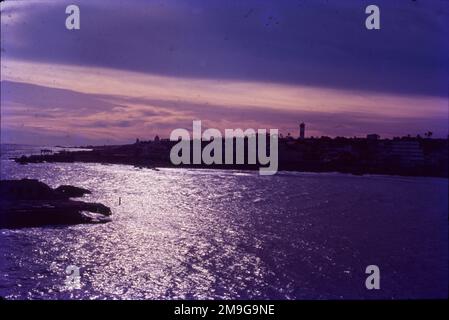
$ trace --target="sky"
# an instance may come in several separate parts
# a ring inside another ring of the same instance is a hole
[[[1,3],[1,143],[12,143],[79,145],[127,143],[139,138],[144,140],[153,139],[155,135],[167,138],[175,128],[192,129],[192,120],[202,120],[203,128],[234,129],[278,128],[282,134],[299,135],[299,122],[306,122],[306,136],[362,136],[375,132],[384,137],[423,134],[430,130],[437,137],[448,137],[449,37],[449,0],[346,1],[328,0],[170,0],[148,1],[138,0],[114,1],[84,0],[59,1],[8,0]],[[381,30],[366,30],[365,25],[365,7],[375,3],[380,9]],[[80,30],[67,30],[65,7],[74,3],[80,7]]]

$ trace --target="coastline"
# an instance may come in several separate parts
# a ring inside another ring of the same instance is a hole
[[[51,154],[19,156],[10,158],[20,164],[25,165],[31,163],[76,163],[74,162],[85,163],[112,164],[125,165],[156,170],[160,168],[210,169],[255,171],[262,167],[258,164],[252,165],[245,164],[241,165],[215,164],[210,165],[204,164],[185,164],[175,165],[171,163],[168,157],[161,159],[161,157],[134,157],[111,152],[116,149],[133,145],[126,145],[122,146],[93,147],[91,151],[61,151]],[[403,168],[396,166],[389,166],[372,167],[361,164],[333,163],[312,162],[314,161],[305,162],[291,163],[280,161],[279,164],[278,172],[321,173],[335,173],[348,174],[360,176],[367,175],[397,176],[412,177],[421,177],[448,178],[447,170],[436,170],[427,167],[411,168]]]

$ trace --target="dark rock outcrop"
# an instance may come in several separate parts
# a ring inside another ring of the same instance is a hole
[[[79,197],[91,192],[85,189],[66,185],[53,189],[47,185],[37,180],[27,179],[20,180],[0,180],[0,228],[12,228],[35,227],[49,225],[65,225],[85,223],[99,223],[111,221],[108,217],[112,214],[110,208],[100,203],[90,203],[71,200],[70,197]]]
[[[81,197],[85,195],[86,194],[91,194],[91,192],[89,190],[82,188],[72,186],[68,185],[62,185],[58,187],[54,190],[54,191],[59,194],[62,195],[69,197]]]

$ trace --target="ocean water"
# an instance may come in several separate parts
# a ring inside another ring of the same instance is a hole
[[[39,164],[19,165],[8,159],[13,155],[35,152],[40,149],[23,146],[2,146],[1,179],[36,178],[54,187],[65,183],[90,189],[93,193],[82,200],[102,202],[113,209],[112,222],[106,224],[47,227],[16,230],[0,230],[0,296],[10,299],[302,299],[377,299],[448,298],[448,179],[387,176],[356,176],[333,173],[322,174],[281,172],[274,176],[259,176],[257,172],[194,169],[139,169],[131,166],[91,164]],[[367,290],[365,285],[367,265],[377,265],[380,270],[380,290]],[[79,267],[80,287],[74,289],[66,285],[68,266]]]

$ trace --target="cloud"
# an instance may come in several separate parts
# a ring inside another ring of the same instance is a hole
[[[149,139],[157,135],[167,137],[172,129],[180,127],[191,129],[192,120],[203,120],[203,127],[232,128],[278,128],[285,134],[290,131],[295,136],[299,121],[306,121],[308,135],[351,136],[375,132],[385,136],[416,134],[431,130],[438,136],[447,136],[448,130],[449,9],[444,1],[393,1],[379,0],[375,3],[381,8],[381,31],[367,31],[364,27],[366,1],[308,0],[288,1],[152,0],[105,1],[97,0],[77,0],[81,10],[81,30],[72,32],[65,28],[65,7],[73,1],[30,1],[5,1],[1,3],[1,107],[2,141],[68,144],[129,142],[136,138]]]
[[[114,84],[97,87],[88,86],[90,92],[81,92],[83,86],[73,89],[52,88],[44,84],[48,81],[44,74],[39,74],[30,80],[43,83],[33,84],[5,80],[1,81],[2,142],[26,143],[35,142],[48,143],[53,141],[58,144],[123,143],[132,142],[135,138],[152,139],[156,134],[167,138],[173,129],[181,127],[191,130],[192,120],[203,120],[203,128],[214,127],[223,130],[227,128],[279,128],[283,134],[297,135],[299,121],[306,121],[308,135],[351,136],[362,136],[373,131],[385,136],[421,133],[431,129],[438,137],[447,135],[447,111],[444,100],[426,97],[409,99],[392,96],[381,96],[371,100],[348,93],[316,89],[302,91],[303,101],[296,100],[295,90],[263,83],[234,85],[227,82],[216,88],[210,83],[187,81],[192,92],[201,92],[202,87],[208,87],[208,95],[204,100],[187,90],[179,79],[159,78],[157,82],[153,78],[139,77],[135,83],[131,73],[127,83],[121,85],[121,94],[114,93]],[[261,93],[256,105],[244,95],[251,88]],[[109,74],[102,76],[91,80],[103,84],[109,79],[117,79]],[[374,108],[379,101],[395,107],[387,110]],[[59,85],[69,87],[75,84],[71,80],[59,78]],[[323,106],[315,110],[307,105],[312,101],[320,102]],[[135,86],[139,84],[151,93],[146,95]],[[280,97],[278,103],[273,104],[269,94]],[[69,74],[77,79],[76,68],[71,67]],[[365,108],[357,108],[359,101],[364,101]],[[427,105],[427,112],[421,112],[421,105]],[[171,88],[168,96],[162,88]],[[323,95],[327,100],[317,98]],[[14,74],[20,76],[20,70]],[[412,111],[403,113],[399,110]]]
[[[80,0],[81,26],[80,31],[67,31],[64,26],[66,1],[53,1],[34,3],[31,11],[28,2],[19,1],[2,8],[2,58],[69,65],[107,68],[189,79],[226,80],[241,82],[263,82],[382,93],[424,95],[447,97],[448,69],[449,9],[444,1],[392,1],[380,0],[376,2],[381,9],[381,31],[367,31],[364,27],[366,1],[261,1],[257,0],[235,1],[116,1]]]
[[[29,83],[13,82],[5,80],[1,82],[1,92],[8,104],[14,104],[24,109],[24,111],[33,110],[38,111],[42,116],[45,112],[46,117],[57,117],[61,118],[80,115],[93,115],[107,111],[109,111],[113,108],[120,108],[120,104],[111,104],[103,101],[95,96],[71,90],[55,88],[45,87]]]

